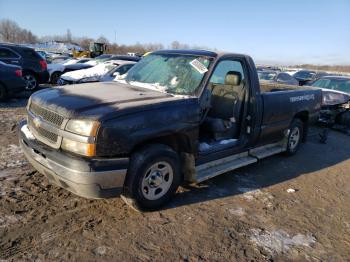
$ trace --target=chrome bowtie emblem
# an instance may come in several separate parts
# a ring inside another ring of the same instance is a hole
[[[41,119],[40,119],[37,117],[36,116],[33,120],[33,123],[36,128],[40,127]]]

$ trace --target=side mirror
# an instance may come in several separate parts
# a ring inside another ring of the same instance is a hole
[[[114,72],[113,75],[115,77],[119,77],[120,75],[120,73],[118,72]]]

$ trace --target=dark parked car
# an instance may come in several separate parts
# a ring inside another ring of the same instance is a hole
[[[319,79],[312,83],[312,86],[317,87],[324,89],[329,89],[338,91],[350,94],[350,76],[326,76]]]
[[[121,55],[114,55],[112,56],[105,61],[118,60],[124,60],[129,61],[138,62],[141,58],[137,56]]]
[[[33,90],[37,88],[38,84],[47,82],[49,78],[49,74],[47,70],[47,64],[45,59],[40,55],[32,48],[27,47],[19,45],[12,44],[8,44],[0,43],[0,61],[4,62],[4,63],[16,65],[22,67],[23,77],[26,83],[26,90]]]
[[[88,64],[84,62],[85,63],[78,63],[66,65],[65,68],[64,73],[77,70],[85,69],[93,67],[95,65],[89,64]]]
[[[299,81],[299,85],[301,86],[304,85],[308,85],[312,83],[314,81],[322,77],[327,75],[327,73],[325,72],[320,71],[304,70],[300,70],[293,75],[293,77]]]
[[[24,91],[26,84],[22,77],[22,71],[20,67],[19,66],[11,65],[1,62],[0,63],[0,99],[1,101],[19,92]]]
[[[290,74],[284,72],[280,72],[269,70],[265,70],[261,71],[258,71],[258,74],[259,80],[286,84],[291,85],[298,85],[299,83],[299,81],[294,78],[295,77],[288,75]]]
[[[350,76],[327,76],[319,79],[315,81],[312,85],[312,87],[316,87],[321,89],[323,98],[319,121],[321,123],[328,127],[332,127],[350,134],[349,132],[350,122]]]
[[[218,53],[201,50],[164,50],[150,53],[130,69],[126,77],[115,82],[103,82],[66,86],[39,91],[32,95],[27,107],[28,118],[19,124],[19,142],[26,157],[33,166],[53,183],[83,197],[100,198],[116,196],[121,193],[126,203],[143,209],[155,209],[166,203],[182,182],[199,183],[210,178],[259,161],[264,158],[282,152],[291,155],[297,152],[301,142],[305,140],[309,123],[317,119],[321,100],[321,91],[317,89],[277,85],[266,83],[260,86],[254,62],[249,56],[229,53]]]

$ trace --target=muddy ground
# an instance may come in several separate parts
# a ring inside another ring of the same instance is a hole
[[[180,261],[350,261],[350,137],[340,133],[331,132],[327,145],[318,143],[318,130],[314,127],[310,133],[308,142],[301,147],[297,155],[290,157],[279,155],[271,157],[253,165],[213,179],[195,188],[181,188],[172,203],[159,212],[145,213],[137,213],[126,206],[120,198],[105,200],[89,200],[78,197],[62,189],[49,185],[44,177],[35,171],[25,160],[18,146],[16,130],[16,124],[24,115],[25,99],[17,99],[5,104],[0,105],[0,260],[7,261]]]

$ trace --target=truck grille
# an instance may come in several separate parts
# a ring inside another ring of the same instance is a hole
[[[56,126],[57,127],[61,127],[65,118],[56,113],[46,109],[36,104],[32,103],[30,105],[30,111],[35,115],[40,117],[44,120]]]
[[[63,129],[66,122],[64,117],[56,113],[38,105],[32,102],[29,107],[28,118],[28,128],[32,131],[34,136],[40,141],[45,144],[54,148],[59,148],[62,140],[62,137],[58,135],[59,133],[59,129]],[[39,122],[36,121],[39,120]]]
[[[47,139],[52,143],[56,144],[58,140],[58,135],[55,134],[41,127],[36,127],[33,122],[33,118],[32,120],[31,116],[28,116],[28,124],[31,129],[40,136]]]

